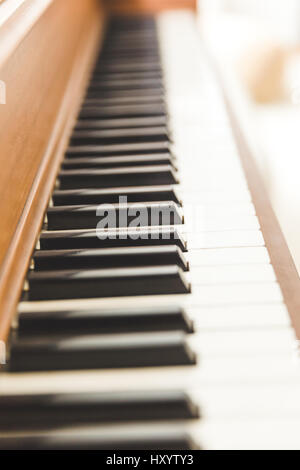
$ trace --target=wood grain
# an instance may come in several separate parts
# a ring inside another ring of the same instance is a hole
[[[12,318],[14,314],[30,258],[43,218],[47,204],[73,123],[76,116],[87,81],[90,68],[98,47],[104,16],[98,0],[56,0],[51,1],[39,19],[26,33],[21,42],[17,41],[13,52],[3,64],[1,60],[0,79],[5,81],[7,89],[7,103],[0,108],[0,186],[1,190],[0,209],[1,228],[0,235],[0,340],[7,338]],[[5,43],[5,34],[12,36],[11,27],[20,32],[23,18],[20,8],[10,20],[9,28],[0,29],[0,37],[1,45]],[[36,2],[28,0],[27,5]]]
[[[196,10],[196,0],[107,0],[106,5],[112,12],[121,14],[136,13],[151,13],[158,12],[163,10],[172,9],[177,9],[186,8]]]

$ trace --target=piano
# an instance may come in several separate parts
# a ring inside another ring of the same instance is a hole
[[[160,450],[299,449],[300,399],[298,344],[300,332],[300,280],[255,165],[233,101],[227,93],[224,80],[198,29],[194,1],[173,1],[19,0],[5,0],[0,6],[0,78],[6,86],[6,104],[0,104],[0,219],[0,341],[1,347],[0,398],[0,450]]]

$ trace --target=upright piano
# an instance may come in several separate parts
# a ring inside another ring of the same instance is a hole
[[[300,282],[293,261],[257,170],[235,108],[197,24],[194,0],[139,1],[61,0],[5,0],[0,3],[0,79],[5,96],[0,105],[0,343],[1,347],[0,396],[0,450],[17,449],[45,450],[208,449],[299,449],[300,385],[298,342],[300,331]]]

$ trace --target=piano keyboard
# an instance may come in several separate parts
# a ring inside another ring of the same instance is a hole
[[[163,13],[156,18],[112,19],[58,176],[58,181],[27,279],[28,288],[21,303],[12,333],[8,370],[0,375],[0,449],[276,449],[299,448],[298,432],[300,379],[295,352],[296,341],[279,285],[270,260],[241,164],[220,88],[203,51],[192,13]],[[116,227],[104,228],[106,211],[115,214]],[[139,224],[134,220],[146,207],[147,217]]]

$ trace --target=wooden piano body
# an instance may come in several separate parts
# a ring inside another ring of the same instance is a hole
[[[171,8],[197,8],[194,0],[166,0],[162,1],[132,0],[127,1],[71,0],[4,0],[0,5],[0,80],[5,83],[5,104],[0,104],[0,275],[0,341],[5,342],[9,340],[9,334],[23,287],[31,256],[37,241],[51,193],[55,183],[57,173],[69,139],[106,26],[107,19],[111,13],[123,14],[152,13]],[[227,104],[242,163],[268,251],[296,334],[300,340],[300,281],[287,246],[264,189],[259,175],[249,151],[232,104],[228,100]]]

